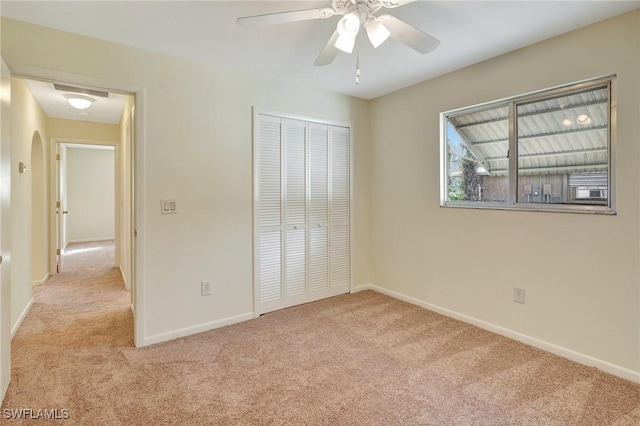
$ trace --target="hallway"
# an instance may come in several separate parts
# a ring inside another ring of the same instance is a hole
[[[103,380],[108,382],[110,373],[101,376],[101,370],[106,367],[111,372],[114,352],[118,352],[121,347],[133,347],[133,318],[130,307],[130,293],[125,290],[119,270],[114,265],[114,240],[71,244],[67,247],[63,272],[49,279],[47,283],[34,289],[33,305],[12,342],[12,380],[2,408],[44,408],[61,410],[65,408],[84,406],[88,408],[91,404],[77,404],[87,397],[87,389],[77,385],[83,382],[94,390]],[[81,372],[86,376],[81,381],[76,377]],[[77,418],[80,413],[76,412],[70,414]]]

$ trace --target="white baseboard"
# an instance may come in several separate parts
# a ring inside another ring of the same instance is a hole
[[[44,277],[40,280],[37,280],[32,282],[32,287],[35,287],[46,283],[50,276],[48,272],[47,272]]]
[[[385,294],[387,294],[382,292],[385,289],[379,288],[370,283],[365,284],[361,285],[353,287],[352,286],[351,293],[355,293],[368,290],[372,290]]]
[[[386,295],[462,321],[478,327],[524,343],[537,348],[560,356],[584,365],[595,367],[603,371],[622,378],[638,383],[640,383],[640,373],[569,349],[515,331],[445,308],[390,290],[371,284],[366,284],[353,288],[352,293],[368,290],[372,290]]]
[[[97,237],[93,238],[79,239],[69,240],[66,245],[65,248],[70,244],[75,243],[93,242],[104,241],[114,240],[116,238],[112,236],[110,237]]]
[[[252,319],[254,319],[254,311],[218,320],[180,329],[147,337],[145,337],[143,346],[146,346],[172,340],[178,338],[196,334],[229,325]]]
[[[33,303],[33,298],[31,298],[22,312],[14,325],[11,330],[11,338],[13,339],[19,328],[24,320],[30,309]]]
[[[122,280],[123,280],[124,286],[126,290],[130,290],[130,287],[127,281],[126,276],[126,275],[123,270],[121,265],[118,265],[118,268],[120,272]]]

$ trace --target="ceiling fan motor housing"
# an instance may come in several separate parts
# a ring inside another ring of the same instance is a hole
[[[367,15],[376,12],[382,8],[382,4],[381,0],[332,0],[332,6],[336,13],[340,14],[345,15],[353,11],[363,12]]]

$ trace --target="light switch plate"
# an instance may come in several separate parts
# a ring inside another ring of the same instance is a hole
[[[177,214],[177,204],[175,200],[161,200],[161,214]]]

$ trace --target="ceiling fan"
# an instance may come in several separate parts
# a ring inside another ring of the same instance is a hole
[[[364,26],[370,41],[374,48],[378,47],[389,37],[401,42],[420,53],[424,54],[432,51],[440,44],[439,40],[395,17],[387,14],[377,16],[373,14],[384,8],[393,8],[410,3],[417,0],[332,0],[331,7],[292,11],[245,17],[237,19],[237,24],[244,27],[254,27],[309,20],[330,18],[336,15],[342,15],[335,30],[322,50],[314,63],[317,67],[331,64],[340,50],[352,54],[360,27]]]

